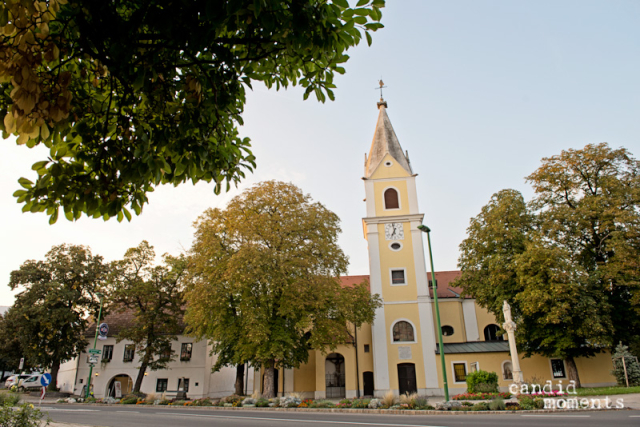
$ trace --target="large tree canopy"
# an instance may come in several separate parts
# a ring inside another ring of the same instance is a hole
[[[12,134],[29,147],[44,143],[51,155],[32,166],[39,173],[35,183],[21,177],[22,189],[14,193],[25,211],[46,212],[55,223],[60,206],[69,220],[82,216],[131,218],[129,207],[138,215],[147,200],[146,194],[158,184],[215,181],[217,193],[225,180],[227,188],[255,167],[255,159],[249,148],[249,139],[239,137],[238,128],[245,103],[245,88],[257,81],[277,88],[300,84],[305,90],[305,99],[312,93],[323,102],[326,96],[333,100],[334,73],[343,73],[347,49],[360,43],[363,33],[371,44],[371,32],[383,26],[379,23],[384,0],[359,0],[356,7],[351,8],[346,0],[42,0],[4,0],[0,16],[0,114],[4,119],[0,126],[5,138]]]
[[[191,253],[190,269],[192,277],[187,294],[188,307],[185,319],[194,335],[210,339],[218,359],[214,370],[226,365],[237,365],[248,362],[265,368],[264,393],[273,396],[273,368],[291,368],[307,361],[309,349],[333,348],[350,340],[349,326],[372,322],[379,299],[371,296],[365,284],[348,288],[341,288],[339,276],[347,271],[347,258],[338,245],[339,218],[292,184],[270,181],[259,184],[233,199],[225,210],[209,209],[197,220],[195,238]]]
[[[55,390],[57,377],[61,362],[71,359],[79,354],[86,348],[85,332],[88,324],[88,315],[97,316],[100,304],[97,293],[103,290],[106,268],[100,256],[93,256],[88,248],[81,246],[62,245],[54,247],[48,252],[44,261],[26,261],[20,268],[11,273],[10,288],[22,290],[16,297],[14,305],[8,312],[5,322],[9,321],[15,329],[13,333],[18,337],[25,356],[32,366],[38,366],[51,369],[52,381],[49,387]]]
[[[122,340],[129,340],[134,344],[140,359],[140,365],[134,387],[135,392],[139,391],[147,369],[153,370],[166,369],[169,362],[176,357],[171,348],[171,344],[183,330],[182,317],[184,313],[183,304],[183,285],[186,260],[184,256],[174,257],[164,254],[164,265],[154,266],[155,252],[148,242],[144,241],[137,247],[128,249],[123,260],[115,261],[110,264],[108,295],[110,302],[116,306],[115,310],[128,310],[133,313],[134,323],[120,331],[117,337],[118,342]]]
[[[604,143],[568,151],[542,160],[542,166],[527,178],[537,194],[528,205],[515,190],[504,190],[494,195],[491,201],[471,223],[468,238],[462,243],[459,264],[463,274],[457,284],[499,318],[503,318],[501,307],[503,299],[510,302],[518,326],[517,341],[527,355],[536,353],[551,357],[561,357],[567,359],[570,378],[579,380],[573,357],[592,355],[605,347],[611,349],[620,341],[637,345],[640,334],[640,165],[624,148],[614,150]]]

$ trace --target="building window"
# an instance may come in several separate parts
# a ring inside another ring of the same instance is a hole
[[[364,351],[365,353],[369,353],[370,351],[370,346],[369,344],[365,344],[364,347]]]
[[[562,378],[566,378],[566,372],[564,362],[562,359],[552,359],[550,360],[552,373],[554,379]]]
[[[180,361],[188,361],[191,359],[192,353],[192,343],[183,343],[181,346]]]
[[[448,325],[444,325],[446,326],[442,326],[442,335],[445,336],[450,336],[454,334],[454,328]]]
[[[135,345],[133,344],[126,344],[124,350],[123,362],[132,362],[134,358],[135,349]]]
[[[102,356],[102,360],[103,362],[107,362],[111,361],[113,354],[113,350],[114,346],[112,345],[104,345],[103,347]]]
[[[504,341],[504,339],[503,335],[499,334],[498,334],[500,330],[499,326],[494,324],[492,324],[485,327],[484,332],[485,341]]]
[[[159,378],[158,380],[157,378],[156,388],[156,392],[163,392],[167,391],[168,387],[168,379],[163,379]]]
[[[394,324],[392,332],[394,342],[414,342],[415,340],[414,335],[414,331],[413,327],[409,322],[405,321],[399,321]]]
[[[394,269],[392,270],[391,271],[391,277],[392,285],[402,285],[406,284],[405,275],[405,270],[403,269]]]
[[[513,372],[512,365],[511,361],[504,361],[502,365],[503,380],[513,380]]]
[[[467,371],[466,368],[466,363],[462,362],[455,363],[455,361],[453,364],[454,382],[459,383],[466,382]]]
[[[160,357],[163,359],[170,359],[172,355],[172,349],[170,344],[167,344],[163,349],[161,353],[160,352]]]
[[[390,249],[394,251],[399,251],[401,248],[402,250],[402,244],[398,242],[394,242],[389,245]]]
[[[189,390],[189,379],[187,378],[179,378],[178,381],[178,389],[176,390],[181,391],[188,392]]]
[[[398,193],[394,188],[390,188],[384,191],[384,197],[385,209],[399,209],[399,202]]]

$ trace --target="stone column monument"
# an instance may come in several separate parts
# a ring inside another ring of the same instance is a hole
[[[511,307],[505,299],[503,306],[503,310],[505,321],[503,327],[507,332],[508,339],[511,356],[513,372],[513,382],[519,386],[524,382],[523,374],[520,368],[515,338],[516,325],[511,316]]]

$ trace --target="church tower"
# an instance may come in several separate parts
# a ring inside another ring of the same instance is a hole
[[[379,114],[369,155],[365,157],[364,177],[366,198],[366,216],[363,220],[364,233],[368,242],[371,292],[381,296],[384,304],[377,310],[372,329],[372,336],[375,394],[380,397],[390,390],[397,394],[408,392],[417,392],[430,395],[439,394],[436,359],[436,344],[431,301],[428,289],[422,233],[417,227],[422,224],[424,214],[419,213],[415,178],[408,156],[402,149],[387,114],[387,104],[382,98],[378,104]]]

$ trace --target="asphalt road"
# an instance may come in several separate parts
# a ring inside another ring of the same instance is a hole
[[[437,415],[420,415],[416,416],[309,412],[230,411],[177,408],[140,407],[131,408],[90,406],[76,407],[56,405],[54,406],[42,406],[42,411],[47,412],[53,421],[77,424],[85,426],[98,426],[121,427],[125,426],[148,427],[173,427],[178,426],[201,427],[292,427],[300,426],[323,427],[360,426],[383,427],[428,427],[479,426],[496,427],[505,426],[532,427],[579,426],[583,427],[613,425],[617,427],[629,426],[640,427],[640,411],[636,410],[578,412],[545,414],[513,414],[495,415],[491,414]]]

